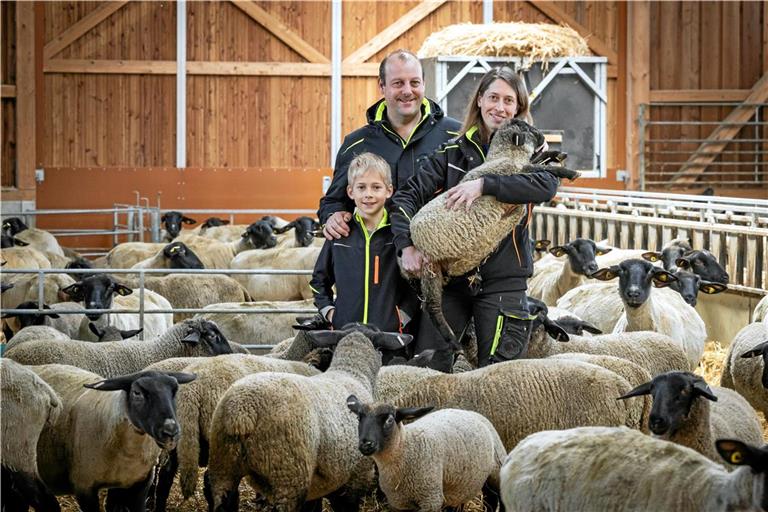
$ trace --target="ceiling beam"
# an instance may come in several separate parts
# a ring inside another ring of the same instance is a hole
[[[47,60],[59,53],[73,42],[81,37],[97,25],[128,3],[127,1],[119,1],[117,2],[106,2],[79,20],[46,45],[43,51],[44,59]]]
[[[16,94],[16,87],[15,85],[11,85],[3,84],[0,88],[1,94],[0,94],[2,98],[15,98]]]
[[[552,2],[544,1],[531,1],[528,2],[545,15],[557,23],[568,25],[586,39],[588,45],[591,50],[600,56],[606,57],[609,64],[618,64],[618,54],[611,46],[593,34],[592,31],[583,26],[558,6]]]
[[[429,0],[425,0],[405,14],[343,60],[345,64],[361,63],[365,62],[420,21],[444,4],[447,0],[441,0],[435,1]]]
[[[239,1],[231,0],[231,3],[237,7],[300,55],[311,63],[330,63],[329,59],[306,41],[294,31],[277,18],[251,1]]]

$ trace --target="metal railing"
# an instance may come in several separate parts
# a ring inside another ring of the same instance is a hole
[[[666,187],[676,185],[676,179],[692,168],[706,167],[695,186],[724,186],[728,187],[759,186],[768,186],[768,122],[765,118],[767,103],[756,103],[724,102],[655,102],[640,105],[639,115],[640,173],[640,189]],[[718,120],[702,121],[697,118],[723,116],[721,111],[734,108],[750,108],[755,111],[748,122],[738,123]],[[654,120],[656,112],[661,108],[668,109],[679,108],[688,111],[694,109],[700,112],[683,114],[684,120]],[[722,140],[706,139],[708,132],[719,127],[738,127],[741,136]],[[704,165],[696,160],[700,157],[712,157],[712,161]],[[728,144],[722,151],[717,151],[717,145]],[[696,132],[699,136],[688,136]]]

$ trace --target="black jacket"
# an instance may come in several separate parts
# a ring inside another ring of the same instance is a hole
[[[329,306],[335,306],[336,310],[333,317],[333,328],[339,328],[350,322],[372,323],[384,331],[399,332],[401,323],[400,307],[410,319],[418,312],[418,300],[408,284],[400,275],[388,216],[386,212],[377,229],[369,235],[362,220],[356,213],[351,223],[349,237],[325,242],[316,263],[310,285],[314,295],[316,307],[321,310]],[[337,293],[335,300],[332,288],[335,283]]]
[[[390,124],[386,115],[386,104],[383,98],[366,110],[368,124],[346,136],[336,158],[332,183],[321,201],[318,216],[321,224],[325,224],[329,216],[338,211],[353,212],[354,204],[347,194],[347,173],[349,165],[354,157],[364,152],[370,152],[380,156],[388,162],[392,170],[392,182],[396,191],[403,186],[413,174],[419,157],[428,155],[449,139],[458,136],[461,126],[459,122],[445,115],[437,104],[425,98],[422,107],[422,118],[409,139],[405,141]]]
[[[515,280],[510,289],[525,290],[526,278],[531,275],[533,266],[530,252],[528,226],[532,217],[532,204],[550,200],[555,194],[560,181],[547,171],[507,176],[484,176],[483,195],[491,195],[504,203],[517,204],[527,204],[525,214],[512,233],[506,237],[479,269],[484,281],[511,278]],[[485,162],[485,154],[476,128],[472,128],[464,135],[444,144],[435,152],[421,161],[418,171],[409,182],[395,193],[392,199],[392,226],[395,244],[399,251],[413,244],[410,235],[410,220],[427,202],[440,193],[458,184],[466,172]]]

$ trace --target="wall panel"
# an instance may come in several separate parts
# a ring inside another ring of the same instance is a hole
[[[15,98],[10,97],[1,99],[0,112],[2,127],[2,134],[0,164],[2,176],[1,187],[14,187],[16,183],[15,169],[16,165],[16,109]],[[0,82],[4,85],[16,85],[16,53],[15,49],[16,33],[16,27],[15,4],[10,2],[3,2],[0,6]]]

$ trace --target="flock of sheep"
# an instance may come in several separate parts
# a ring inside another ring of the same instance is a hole
[[[180,229],[196,222],[177,211],[165,215],[166,244],[124,243],[115,247],[104,257],[90,263],[62,248],[50,234],[10,218],[3,223],[2,269],[80,269],[79,273],[46,274],[42,286],[44,304],[39,304],[37,275],[3,274],[3,309],[35,309],[35,314],[8,314],[3,317],[4,353],[0,363],[0,415],[2,419],[2,509],[59,510],[56,496],[73,495],[84,512],[102,510],[98,491],[106,489],[106,510],[145,510],[148,495],[154,510],[165,511],[173,484],[185,499],[202,493],[212,511],[238,510],[242,479],[257,493],[256,510],[320,510],[324,498],[335,511],[357,510],[363,499],[377,492],[392,509],[435,511],[461,505],[481,495],[486,510],[765,510],[768,458],[758,414],[768,412],[768,299],[760,302],[750,323],[731,341],[720,388],[694,374],[703,354],[708,328],[695,308],[699,295],[725,291],[729,276],[711,253],[684,240],[669,240],[659,252],[627,250],[582,238],[547,250],[548,240],[531,241],[538,257],[529,290],[533,329],[526,358],[477,369],[471,335],[458,346],[414,355],[410,337],[357,324],[338,331],[293,331],[294,314],[149,313],[140,327],[138,315],[113,311],[223,308],[310,308],[309,275],[173,274],[171,269],[311,269],[321,246],[312,218],[290,222],[270,217],[249,225],[231,226],[213,217],[194,229]],[[87,271],[93,269],[169,269],[168,275],[145,275],[143,294],[136,276]],[[254,356],[241,346],[252,343],[276,345],[270,353]]]

